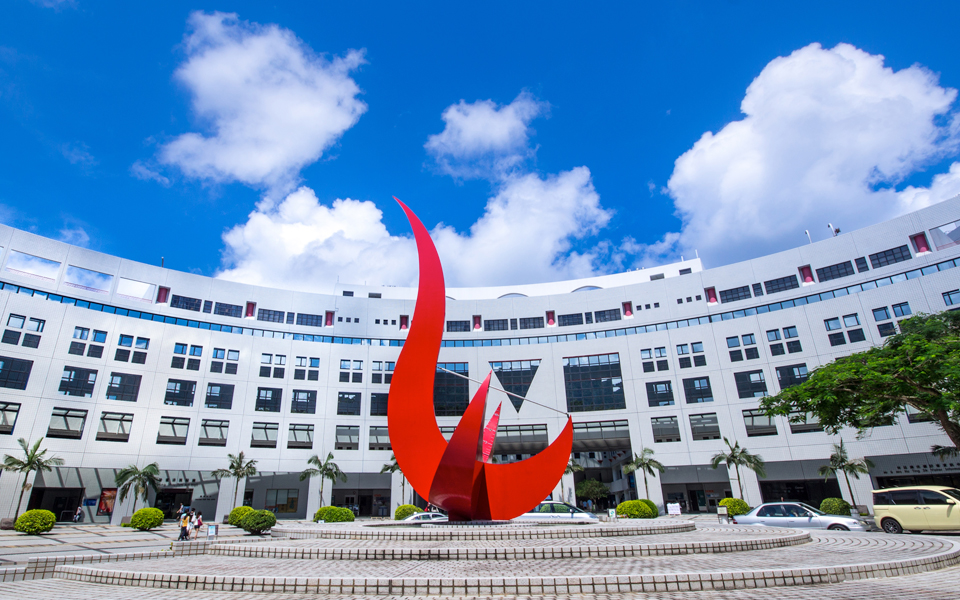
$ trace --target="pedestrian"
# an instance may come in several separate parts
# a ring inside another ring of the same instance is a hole
[[[81,520],[82,516],[82,506],[78,506],[74,515],[73,516],[73,522],[78,524]]]
[[[177,541],[188,541],[188,530],[190,518],[186,512],[183,512],[179,518],[179,524],[181,529],[180,534]]]
[[[181,517],[184,511],[184,507],[182,503],[181,502],[179,509],[177,510],[175,514],[175,518],[179,520]]]
[[[198,539],[200,531],[203,526],[202,517],[202,512],[197,510],[195,516],[192,521],[192,526],[194,533],[194,540]]]

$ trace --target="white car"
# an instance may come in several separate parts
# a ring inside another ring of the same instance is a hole
[[[532,510],[514,519],[515,520],[548,521],[561,523],[565,522],[578,523],[596,523],[600,520],[593,514],[568,504],[557,501],[544,501]]]
[[[755,508],[746,514],[733,517],[733,523],[744,525],[759,525],[790,528],[841,530],[854,531],[867,531],[868,527],[860,520],[847,516],[829,515],[801,502],[779,502],[777,503],[765,503]]]
[[[404,519],[405,522],[417,522],[421,523],[432,522],[444,522],[448,520],[447,516],[440,513],[432,512],[419,512],[411,515]]]

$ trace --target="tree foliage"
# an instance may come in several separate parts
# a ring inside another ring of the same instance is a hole
[[[841,439],[840,444],[833,444],[833,452],[830,456],[828,465],[821,466],[817,472],[827,480],[831,474],[836,474],[843,473],[852,500],[856,503],[856,499],[849,478],[850,475],[859,480],[860,475],[868,475],[870,470],[874,465],[868,458],[850,459]]]
[[[765,464],[761,456],[750,453],[746,448],[740,446],[738,440],[732,445],[725,436],[723,440],[728,447],[728,451],[715,454],[711,459],[711,464],[712,468],[717,469],[720,464],[726,464],[728,467],[733,466],[737,474],[738,485],[740,493],[739,498],[743,499],[743,492],[741,472],[741,466],[746,467],[752,470],[760,477],[765,477]]]
[[[246,460],[244,453],[240,452],[238,455],[228,454],[229,467],[225,469],[222,468],[215,470],[211,473],[214,478],[221,480],[226,477],[234,477],[235,489],[233,497],[235,503],[237,498],[239,482],[246,477],[251,477],[257,475],[256,460]]]
[[[137,500],[142,498],[145,502],[148,498],[148,488],[152,488],[155,493],[159,493],[160,475],[158,463],[154,462],[140,469],[134,464],[118,471],[115,477],[115,482],[119,488],[119,500],[123,501],[131,490],[134,492],[134,503],[131,511],[135,513]]]
[[[323,499],[323,493],[324,481],[328,479],[334,483],[338,480],[345,482],[348,480],[347,475],[343,473],[337,464],[333,462],[334,456],[330,451],[325,459],[321,460],[317,454],[308,459],[307,463],[314,466],[306,469],[300,473],[300,482],[316,476],[320,476],[320,500],[322,505]]]
[[[623,473],[628,474],[633,473],[639,470],[643,473],[645,489],[645,496],[649,498],[649,493],[647,477],[649,475],[656,478],[656,472],[663,473],[666,468],[657,460],[653,458],[654,450],[644,447],[639,454],[635,454],[633,459],[623,465]]]
[[[761,405],[767,414],[789,416],[793,422],[800,422],[807,412],[815,415],[828,432],[835,433],[846,425],[862,432],[873,427],[893,424],[896,418],[911,407],[917,411],[931,415],[948,436],[955,447],[960,448],[960,312],[951,311],[930,315],[918,315],[900,322],[900,332],[888,338],[883,345],[838,359],[813,371],[805,382],[764,399]]]
[[[598,480],[592,479],[586,479],[575,485],[575,492],[578,498],[584,498],[589,499],[595,502],[600,499],[605,498],[610,494],[608,486]]]
[[[43,440],[42,436],[32,446],[23,438],[18,438],[18,443],[23,452],[23,458],[19,458],[9,455],[5,455],[1,469],[8,471],[25,474],[16,511],[15,518],[19,513],[25,492],[33,486],[29,481],[29,474],[34,471],[45,472],[52,471],[52,467],[64,465],[63,459],[54,456],[46,457],[47,449],[40,450],[40,446]]]

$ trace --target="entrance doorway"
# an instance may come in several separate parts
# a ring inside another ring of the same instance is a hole
[[[763,502],[792,501],[803,502],[818,509],[824,498],[831,497],[842,498],[839,485],[836,479],[825,480],[821,479],[814,480],[774,481],[760,481],[760,486]]]
[[[57,521],[71,521],[77,508],[81,504],[84,493],[84,488],[34,488],[30,494],[26,509],[31,510],[40,509],[52,511],[56,517]]]
[[[176,518],[176,513],[180,506],[189,507],[192,501],[193,488],[164,488],[157,494],[154,506],[164,512],[164,518],[168,519],[172,519]]]

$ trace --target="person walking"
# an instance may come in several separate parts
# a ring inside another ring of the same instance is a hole
[[[72,520],[73,520],[74,523],[78,523],[81,521],[82,515],[82,506],[78,506]]]
[[[203,526],[202,516],[202,512],[198,510],[192,522],[192,526],[194,533],[194,538],[195,540],[199,539],[199,534]]]
[[[181,529],[180,534],[177,541],[188,541],[188,529],[190,520],[189,513],[183,512],[179,518],[179,524]]]

